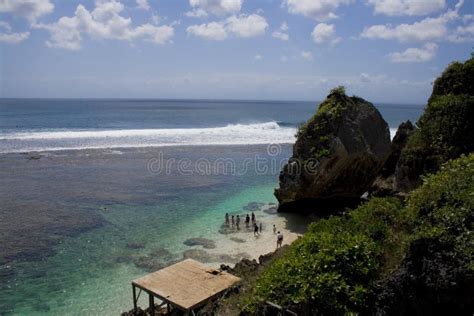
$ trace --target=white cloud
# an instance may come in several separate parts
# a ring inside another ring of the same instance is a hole
[[[448,40],[458,43],[473,42],[474,42],[474,23],[470,23],[470,24],[463,26],[458,26],[454,32],[448,36]]]
[[[54,4],[49,1],[51,0],[0,0],[0,12],[11,13],[17,16],[23,17],[27,19],[32,23],[42,16],[53,12],[54,8]]]
[[[463,0],[460,0],[455,6],[455,10],[449,10],[437,17],[433,18],[429,17],[412,24],[402,24],[394,26],[389,24],[381,25],[373,25],[364,29],[360,36],[363,38],[376,39],[383,39],[388,40],[393,39],[401,42],[418,41],[422,42],[425,41],[440,40],[448,38],[448,24],[452,21],[462,19],[457,12],[463,4]]]
[[[200,18],[207,17],[208,15],[206,11],[202,9],[194,9],[194,10],[186,12],[185,15],[188,17],[196,18]]]
[[[10,24],[4,21],[0,21],[0,28],[2,28],[6,30],[11,31],[11,27]]]
[[[212,40],[223,40],[227,38],[227,32],[223,23],[217,22],[212,22],[207,24],[195,25],[190,26],[187,28],[187,32],[196,36],[201,37]]]
[[[264,34],[268,25],[268,24],[265,18],[256,14],[246,15],[242,15],[238,16],[232,16],[227,19],[227,27],[228,31],[233,33],[239,37],[245,37],[243,38],[259,36]]]
[[[310,17],[320,21],[325,21],[331,19],[338,18],[335,12],[340,5],[348,4],[352,2],[352,0],[284,0],[283,5],[287,7],[289,12],[293,14],[298,14]]]
[[[409,48],[402,52],[395,52],[388,55],[391,61],[395,63],[404,63],[423,62],[430,61],[435,56],[438,46],[433,43],[428,43],[422,48]]]
[[[258,36],[264,34],[268,25],[265,18],[257,14],[245,15],[244,14],[237,16],[232,16],[221,22],[213,22],[197,25],[192,25],[187,28],[187,32],[196,36],[214,40],[221,40],[226,39],[229,33],[231,33],[238,37],[246,38]]]
[[[380,83],[384,81],[387,77],[386,75],[372,75],[365,73],[361,73],[359,77],[360,77],[360,81],[366,83]]]
[[[400,16],[405,15],[409,16],[424,15],[430,14],[436,12],[445,8],[446,4],[446,0],[368,0],[368,4],[373,5],[375,14],[382,14],[390,16]]]
[[[401,24],[394,27],[390,25],[375,25],[365,28],[360,37],[371,39],[386,39],[384,40],[394,39],[401,42],[414,41],[422,41],[438,39],[445,37],[447,33],[447,19],[440,17],[438,18],[426,18],[418,22],[411,24]]]
[[[7,32],[0,32],[0,42],[16,44],[22,42],[27,39],[29,38],[30,32],[20,32],[16,33],[12,32],[12,28],[11,28],[10,24],[4,21],[0,21],[0,29],[2,29],[6,31]]]
[[[123,4],[114,0],[96,0],[94,11],[90,12],[82,5],[78,5],[74,16],[70,17],[61,17],[57,22],[50,24],[37,24],[33,25],[34,28],[45,29],[50,32],[50,39],[45,43],[50,47],[56,47],[73,50],[81,49],[82,35],[88,35],[95,39],[109,39],[130,41],[140,39],[159,44],[163,44],[170,41],[174,34],[174,28],[168,25],[160,26],[156,26],[148,23],[133,28],[131,18],[126,18],[120,15],[124,8]]]
[[[25,40],[29,37],[30,33],[29,32],[13,33],[4,33],[0,32],[0,42],[16,44],[21,42]]]
[[[279,28],[272,33],[272,37],[285,41],[289,40],[289,36],[287,32],[289,28],[286,22],[283,22]]]
[[[263,56],[259,54],[256,54],[254,57],[255,60],[262,60],[263,58]]]
[[[307,51],[302,51],[301,54],[301,56],[304,60],[311,61],[313,60],[313,54],[311,52]]]
[[[149,6],[148,0],[136,0],[137,6],[139,8],[145,10],[149,10],[150,8],[150,4]]]
[[[315,26],[311,34],[313,39],[316,43],[320,43],[329,42],[333,45],[334,45],[340,41],[342,39],[339,37],[335,37],[335,28],[334,24],[319,23],[319,24]]]
[[[240,12],[243,0],[189,0],[190,5],[192,6],[194,10],[201,10],[207,13],[211,13],[216,15],[220,15],[233,14]]]

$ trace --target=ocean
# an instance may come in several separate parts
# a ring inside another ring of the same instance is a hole
[[[276,202],[272,192],[277,185],[279,169],[290,156],[297,126],[308,119],[317,109],[318,102],[190,100],[36,99],[0,99],[0,294],[0,315],[7,315],[115,315],[132,307],[130,281],[160,266],[180,259],[189,247],[182,243],[190,237],[203,237],[215,240],[224,238],[219,231],[225,213],[245,213],[259,205]],[[420,105],[376,104],[394,134],[399,123],[408,119],[416,121],[424,107]],[[230,263],[238,258],[223,258]]]

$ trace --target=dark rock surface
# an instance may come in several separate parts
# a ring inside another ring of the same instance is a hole
[[[294,211],[299,212],[308,205],[317,205],[318,201],[335,200],[340,202],[357,200],[365,192],[369,189],[383,164],[390,152],[390,138],[388,125],[373,104],[359,97],[347,97],[342,87],[332,91],[320,106],[317,113],[299,130],[293,150],[293,155],[288,164],[285,165],[280,175],[280,183],[275,195],[279,202],[279,211]]]
[[[375,180],[370,191],[373,196],[383,196],[395,194],[396,192],[395,173],[397,164],[403,149],[406,145],[409,138],[415,130],[414,126],[409,120],[400,124],[390,146],[390,154],[384,163],[379,175]]]

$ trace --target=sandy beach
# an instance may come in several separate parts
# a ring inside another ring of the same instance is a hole
[[[244,258],[258,260],[259,256],[270,253],[276,250],[277,244],[277,233],[272,232],[274,224],[277,232],[281,232],[284,236],[283,245],[288,245],[294,242],[305,231],[307,223],[303,221],[298,215],[284,215],[276,213],[276,206],[271,204],[265,204],[254,210],[257,224],[262,223],[262,232],[254,236],[252,221],[247,228],[245,222],[245,216],[247,213],[240,213],[241,221],[239,231],[234,224],[228,226],[223,223],[217,234],[211,237],[202,239],[211,243],[211,247],[194,246],[184,253],[184,256],[196,259],[216,268],[220,267],[221,264],[228,264],[232,266],[238,261]],[[248,213],[251,217],[251,210]]]

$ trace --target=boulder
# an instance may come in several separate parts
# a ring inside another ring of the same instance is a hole
[[[403,149],[406,145],[409,138],[415,130],[414,126],[409,120],[400,124],[394,137],[391,144],[389,156],[384,163],[379,175],[375,180],[370,191],[372,196],[380,196],[393,195],[396,191],[395,176],[396,166]]]
[[[274,192],[279,202],[279,211],[298,211],[313,210],[318,206],[330,201],[342,203],[357,200],[369,189],[390,152],[390,137],[388,125],[373,104],[357,96],[349,97],[345,94],[344,88],[340,87],[332,90],[325,101],[321,103],[317,112],[310,120],[299,129],[296,142],[293,149],[293,156],[281,171],[279,179],[279,188]]]

